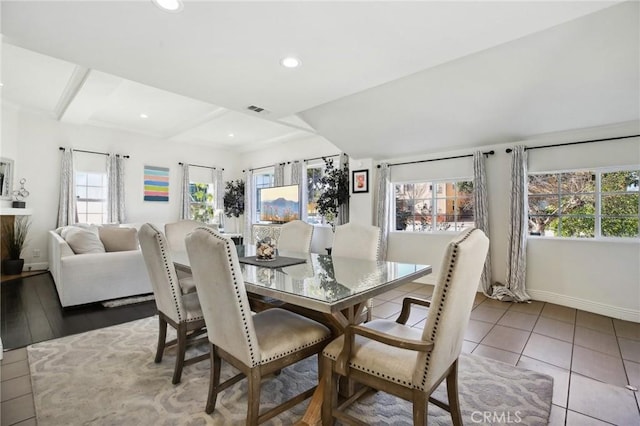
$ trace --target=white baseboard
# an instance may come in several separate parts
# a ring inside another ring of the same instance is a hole
[[[23,272],[37,271],[42,270],[47,270],[48,268],[48,262],[41,262],[37,263],[25,263],[24,267],[23,268]]]
[[[640,310],[636,310],[614,306],[593,301],[564,295],[542,290],[526,289],[527,293],[535,300],[548,302],[582,310],[623,320],[640,323]]]

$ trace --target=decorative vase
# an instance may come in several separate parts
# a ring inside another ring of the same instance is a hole
[[[256,247],[256,260],[261,261],[272,261],[276,259],[276,247],[275,242],[272,238],[267,236],[257,242]]]
[[[24,259],[6,259],[2,261],[2,274],[9,275],[16,275],[21,274],[24,266]]]

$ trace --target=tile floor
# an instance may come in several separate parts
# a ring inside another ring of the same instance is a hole
[[[640,387],[640,324],[623,321],[549,303],[512,304],[490,300],[478,294],[464,341],[463,351],[495,359],[547,374],[554,378],[554,391],[550,425],[604,425],[611,424],[623,426],[640,424],[639,394],[625,388],[628,383]],[[2,425],[36,425],[26,351],[24,348],[6,352],[2,361]],[[412,283],[374,299],[374,318],[395,318],[401,309],[402,299],[408,295],[419,297],[430,296],[432,286]],[[423,309],[415,309],[407,323],[415,327],[423,327],[427,312]]]

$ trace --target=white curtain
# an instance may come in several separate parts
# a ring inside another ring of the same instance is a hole
[[[224,211],[224,196],[225,186],[223,176],[223,169],[214,169],[212,172],[212,182],[215,189],[215,198],[214,211],[217,217],[214,217],[222,230],[224,227],[224,214],[219,212]]]
[[[181,195],[180,216],[179,214],[180,219],[185,220],[190,219],[190,189],[189,166],[185,162],[182,166],[182,176]]]
[[[338,214],[337,221],[336,225],[341,225],[345,224],[349,222],[349,199],[347,198],[346,202],[339,206],[338,210]],[[344,153],[340,155],[339,169],[347,171],[347,176],[349,176],[349,156]],[[350,192],[350,187],[346,189]],[[349,182],[347,184],[349,187]]]
[[[255,243],[251,240],[252,232],[253,218],[253,214],[255,210],[255,198],[253,177],[253,173],[250,169],[245,172],[245,183],[244,228],[244,244],[251,244]]]
[[[487,193],[487,180],[485,166],[486,156],[480,151],[473,153],[474,169],[474,181],[473,196],[475,212],[475,227],[483,231],[489,237],[489,223]],[[491,260],[490,252],[488,252],[481,277],[481,282],[483,293],[488,296],[492,297],[492,283]]]
[[[61,163],[60,184],[59,203],[57,223],[57,227],[70,225],[77,222],[75,186],[75,179],[73,161],[73,149],[64,149]]]
[[[388,243],[388,237],[392,221],[391,218],[391,203],[393,194],[392,187],[390,180],[390,167],[388,163],[381,163],[378,170],[375,193],[375,215],[376,221],[375,225],[379,227],[380,231],[379,260],[386,260]]]
[[[528,205],[527,194],[527,153],[524,146],[516,146],[512,152],[511,175],[510,216],[510,222],[508,226],[508,239],[509,243],[507,281],[505,286],[494,286],[492,297],[504,301],[512,300],[520,302],[527,301],[531,298],[525,291],[526,268],[527,218],[527,209]]]
[[[281,163],[274,166],[274,186],[278,187],[279,186],[283,186],[284,184],[284,163]]]
[[[306,221],[307,219],[308,190],[307,185],[307,170],[305,161],[293,161],[291,168],[291,183],[299,185],[299,189],[301,210],[301,220]]]
[[[107,221],[111,223],[115,222],[120,223],[125,223],[126,221],[125,217],[124,176],[124,158],[116,154],[109,154],[107,160],[108,195],[108,212]]]

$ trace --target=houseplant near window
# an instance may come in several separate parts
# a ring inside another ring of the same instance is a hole
[[[342,169],[334,167],[333,159],[323,158],[325,165],[325,172],[320,181],[321,191],[317,203],[318,213],[323,216],[328,223],[334,227],[337,218],[339,207],[347,202],[349,198],[349,171],[346,167]]]
[[[2,261],[2,274],[13,275],[20,274],[24,266],[24,259],[20,258],[22,252],[26,241],[26,237],[30,226],[30,222],[26,216],[19,216],[12,225],[11,223],[3,223],[2,232],[3,244],[7,251],[8,257]]]

